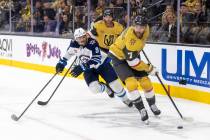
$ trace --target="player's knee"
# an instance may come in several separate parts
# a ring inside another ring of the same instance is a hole
[[[110,88],[116,93],[118,93],[122,91],[123,90],[123,86],[122,85],[118,80],[115,80],[110,83],[109,84]]]
[[[97,94],[97,93],[101,93],[103,89],[102,88],[102,87],[98,81],[94,81],[89,84],[89,89],[90,89],[92,93]]]
[[[130,77],[126,79],[125,82],[126,87],[128,90],[129,91],[133,91],[137,89],[138,89],[138,83],[137,79],[133,77]]]
[[[121,81],[115,80],[113,82],[109,83],[110,88],[114,91],[115,95],[121,98],[124,98],[126,96],[126,92],[121,83],[119,82]]]
[[[153,90],[153,86],[151,80],[150,81],[149,77],[144,77],[140,79],[139,82],[142,88],[145,92],[149,92]]]

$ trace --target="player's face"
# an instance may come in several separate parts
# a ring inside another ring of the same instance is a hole
[[[142,37],[143,34],[146,28],[146,26],[136,25],[135,24],[134,29],[135,33],[138,38]]]
[[[108,24],[111,24],[113,20],[113,17],[111,16],[107,16],[103,17],[104,21]]]
[[[77,43],[81,46],[85,46],[87,42],[87,37],[88,36],[84,35],[80,37],[77,37],[76,39]]]

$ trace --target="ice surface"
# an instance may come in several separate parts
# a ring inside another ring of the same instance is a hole
[[[183,116],[187,117],[191,117],[195,120],[192,122],[182,122],[167,96],[157,96],[157,104],[162,111],[161,118],[155,118],[148,108],[148,112],[150,117],[150,125],[146,126],[141,122],[139,114],[135,108],[128,108],[117,99],[111,99],[105,94],[100,94],[96,95],[91,93],[88,89],[84,81],[71,78],[66,78],[52,99],[47,106],[39,106],[35,102],[18,122],[13,121],[10,117],[13,114],[19,115],[31,101],[52,76],[53,75],[39,72],[26,70],[4,66],[0,66],[0,140],[82,140],[154,140],[187,140],[210,140],[210,105],[179,99],[174,99]],[[40,96],[37,100],[46,100],[50,95],[61,78],[61,76],[57,76]],[[184,129],[177,129],[177,125],[183,125]]]

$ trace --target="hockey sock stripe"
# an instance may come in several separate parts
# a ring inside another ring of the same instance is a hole
[[[141,96],[138,90],[136,90],[128,92],[130,93],[130,98],[131,100],[135,100],[139,98],[140,96],[141,98]]]
[[[150,90],[149,92],[144,92],[145,97],[148,98],[153,98],[153,96],[155,96],[154,90]]]
[[[123,97],[126,95],[126,91],[121,95],[117,95],[117,96],[122,98]]]
[[[104,84],[100,84],[101,86],[101,92],[104,92],[106,87],[105,86]]]

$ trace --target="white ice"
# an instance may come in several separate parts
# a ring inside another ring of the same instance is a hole
[[[150,124],[147,126],[141,122],[139,114],[135,108],[128,108],[117,99],[111,99],[105,94],[93,95],[88,89],[84,81],[71,78],[66,78],[57,91],[52,99],[47,106],[41,106],[37,105],[36,100],[19,121],[15,122],[9,117],[13,114],[19,115],[37,94],[46,83],[52,76],[52,74],[50,74],[4,66],[0,66],[0,140],[83,140],[158,140],[187,140],[210,140],[210,105],[195,102],[182,99],[174,99],[183,116],[193,118],[194,122],[183,122],[178,115],[167,96],[163,96],[157,95],[157,104],[162,111],[161,118],[155,118],[147,107],[150,118]],[[46,100],[50,95],[61,78],[61,76],[57,76],[40,96],[37,100]],[[183,125],[184,129],[177,129],[177,125]]]

